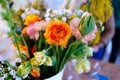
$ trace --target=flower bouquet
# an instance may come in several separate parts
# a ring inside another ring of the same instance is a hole
[[[6,60],[1,62],[0,65],[2,69],[3,67],[3,74],[0,75],[2,75],[4,79],[17,79],[15,80],[22,79],[26,79],[30,80],[37,79],[42,80],[53,76],[60,72],[64,68],[66,63],[71,60],[74,59],[76,60],[75,69],[78,73],[87,72],[90,70],[90,63],[87,59],[87,57],[91,57],[92,55],[93,49],[87,45],[89,41],[92,41],[95,37],[95,33],[97,30],[97,28],[95,24],[93,16],[90,13],[81,11],[82,10],[74,11],[74,12],[68,9],[57,9],[59,10],[51,9],[47,9],[40,14],[36,11],[35,10],[31,12],[30,11],[23,11],[19,17],[20,24],[16,24],[18,23],[12,19],[16,16],[14,16],[14,12],[7,6],[7,2],[5,0],[1,0],[0,3],[2,3],[2,7],[7,11],[4,13],[2,13],[3,18],[7,21],[10,28],[9,36],[8,36],[12,41],[13,39],[14,49],[17,50],[16,55],[17,61],[15,58],[13,61],[15,60],[16,65],[11,65],[11,63],[7,58]],[[6,53],[9,54],[9,53],[10,52]]]

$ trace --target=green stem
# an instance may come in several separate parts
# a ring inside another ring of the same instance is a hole
[[[28,46],[23,36],[21,36],[22,39],[24,44],[26,45],[24,46]]]
[[[43,36],[41,31],[40,36],[40,37],[38,45],[38,51],[40,51],[42,47],[42,44]]]

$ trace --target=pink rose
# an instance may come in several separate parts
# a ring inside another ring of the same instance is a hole
[[[30,25],[28,29],[27,28],[27,33],[30,37],[30,39],[34,39],[38,40],[39,36],[39,32],[35,30],[33,25]]]
[[[84,43],[88,44],[88,41],[92,41],[96,36],[96,34],[94,34],[98,31],[97,30],[96,24],[94,30],[87,35],[86,34],[82,40]]]
[[[75,18],[70,21],[70,25],[72,33],[75,37],[78,41],[79,40],[81,36],[81,32],[80,34],[78,27],[80,20],[79,18]]]
[[[39,32],[41,31],[45,31],[46,30],[47,22],[43,21],[38,21],[40,22],[35,22],[34,24],[30,25],[28,29],[27,28],[27,33],[30,37],[30,39],[34,39],[38,40],[39,36]]]

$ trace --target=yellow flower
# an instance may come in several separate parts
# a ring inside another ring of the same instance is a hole
[[[91,65],[89,61],[86,59],[77,59],[76,65],[75,66],[75,70],[79,73],[85,72],[89,72],[90,70],[90,65]]]
[[[38,66],[39,64],[37,60],[35,59],[37,58],[31,58],[30,62],[31,62],[32,65]]]
[[[60,46],[64,46],[64,48],[67,44],[71,34],[71,31],[69,25],[67,23],[60,21],[50,21],[52,22],[48,23],[46,30],[46,33],[45,31],[44,35],[46,39],[49,44],[56,44]]]
[[[33,24],[35,22],[40,21],[40,17],[38,15],[34,14],[30,14],[26,16],[24,24],[27,25]]]

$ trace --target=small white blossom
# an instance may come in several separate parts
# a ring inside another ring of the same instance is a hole
[[[16,74],[15,70],[11,70],[10,73],[11,75],[15,75]]]
[[[17,78],[14,80],[23,80],[19,77],[15,77]]]
[[[24,12],[21,16],[23,20],[25,20],[26,14]]]
[[[49,17],[49,15],[51,14],[47,13],[46,12],[45,17]]]
[[[59,20],[56,18],[54,18],[54,20]]]
[[[51,19],[49,18],[45,18],[45,19],[48,23]]]
[[[63,16],[62,21],[66,22],[68,20],[66,19],[68,18],[64,17]]]
[[[51,9],[50,8],[45,11],[48,13],[49,13]]]
[[[21,58],[16,58],[16,62],[21,62],[22,61]]]
[[[12,70],[11,67],[8,67],[8,71]]]
[[[7,74],[4,74],[3,77],[6,78],[7,78]]]
[[[39,16],[40,12],[39,11],[31,7],[32,8],[26,8],[24,13],[21,14],[22,19],[24,20],[27,15],[32,14],[38,14]]]
[[[53,12],[53,13],[58,14],[59,12],[58,11],[54,9]]]

